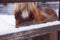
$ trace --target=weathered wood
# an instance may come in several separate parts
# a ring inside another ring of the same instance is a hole
[[[37,29],[29,30],[20,32],[14,33],[3,35],[0,36],[0,40],[16,40],[21,39],[19,40],[27,39],[31,37],[34,37],[46,34],[51,32],[55,32],[60,30],[60,25],[55,25],[53,26],[45,27]]]
[[[33,38],[33,40],[57,40],[57,32],[53,32],[43,35],[38,36]]]
[[[49,37],[50,33],[47,34],[38,36],[33,38],[33,40],[49,40]]]
[[[52,32],[51,34],[50,32],[49,39],[50,40],[57,40],[57,32]]]
[[[52,1],[60,1],[58,0],[0,0],[0,3],[10,3],[14,2],[12,3],[17,2],[41,2]]]
[[[33,40],[33,37],[29,38],[27,39],[29,40]]]

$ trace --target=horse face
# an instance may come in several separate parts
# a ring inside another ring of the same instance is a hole
[[[16,23],[16,27],[18,27],[23,24],[26,23],[31,22],[34,18],[33,12],[30,12],[26,10],[22,11],[20,11],[16,13],[15,14]]]
[[[34,4],[36,3],[32,3],[28,2],[30,3],[15,3],[14,9],[14,13],[16,21],[16,27],[17,27],[23,23],[31,22],[34,18],[33,11],[32,12],[33,8],[33,4]]]

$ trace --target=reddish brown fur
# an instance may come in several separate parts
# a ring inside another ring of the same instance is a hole
[[[37,8],[37,4],[36,3],[31,3],[31,2],[30,3],[26,3],[26,4],[25,3],[24,4],[23,3],[15,3],[15,6],[14,6],[14,15],[15,15],[15,19],[16,19],[16,27],[19,27],[19,26],[21,23],[25,23],[25,22],[42,23],[42,22],[53,21],[57,19],[57,17],[55,11],[53,10],[50,7],[43,7],[43,10],[40,9],[39,8]],[[20,15],[21,15],[23,10],[27,8],[29,13],[29,17],[27,19],[23,19]],[[52,17],[48,17],[43,15],[42,13],[43,13],[44,10],[45,13]],[[21,7],[21,6],[23,6]],[[22,8],[22,7],[24,7]],[[25,7],[24,6],[25,6]],[[53,15],[53,16],[52,16]]]

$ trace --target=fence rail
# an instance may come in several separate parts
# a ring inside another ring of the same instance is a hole
[[[8,34],[0,36],[0,40],[18,40],[19,39],[20,40],[27,39],[31,37],[35,37],[40,35],[44,35],[48,33],[60,31],[60,25],[53,25],[55,26],[50,26],[43,28],[36,29],[24,31],[15,33]]]

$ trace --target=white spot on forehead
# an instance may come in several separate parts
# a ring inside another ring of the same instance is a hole
[[[23,19],[30,17],[29,16],[29,12],[27,10],[23,10],[25,11],[22,11],[22,15],[21,15]]]

